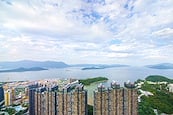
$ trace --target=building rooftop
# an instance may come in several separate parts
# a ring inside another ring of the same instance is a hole
[[[135,88],[135,84],[130,82],[124,82],[124,87],[129,88]]]
[[[120,84],[116,83],[118,82],[113,81],[111,84],[111,88],[116,89],[120,89]]]

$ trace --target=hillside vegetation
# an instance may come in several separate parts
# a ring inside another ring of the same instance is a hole
[[[80,79],[79,82],[85,85],[90,85],[92,83],[100,81],[105,81],[109,79],[105,77],[96,77],[94,78],[90,78],[84,79]]]
[[[171,83],[169,82],[173,83],[173,80],[168,78],[164,76],[158,75],[151,75],[147,77],[146,76],[145,80],[155,82],[168,82]]]
[[[145,79],[148,80],[144,82],[144,83],[141,87],[142,90],[144,91],[148,91],[152,93],[154,95],[150,96],[142,96],[141,98],[141,102],[139,104],[139,115],[155,115],[154,111],[152,110],[157,109],[158,113],[161,114],[159,113],[173,114],[173,93],[169,92],[168,89],[167,84],[149,84],[147,81],[157,82],[160,82],[165,81],[171,84],[172,80],[163,76],[155,75],[151,75],[153,76],[149,76]]]

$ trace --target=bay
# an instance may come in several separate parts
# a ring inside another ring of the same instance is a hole
[[[69,67],[71,68],[56,69],[52,69],[41,71],[37,71],[19,72],[1,73],[0,74],[0,80],[1,82],[18,81],[23,81],[27,80],[31,81],[43,79],[49,79],[60,78],[64,79],[68,78],[83,79],[100,76],[107,77],[109,80],[103,84],[106,86],[110,86],[110,82],[114,81],[113,80],[121,84],[122,87],[123,85],[123,83],[129,80],[129,81],[133,82],[137,80],[138,79],[145,79],[147,76],[152,75],[162,75],[167,77],[171,79],[173,79],[173,70],[171,69],[154,69],[143,67],[120,67],[101,69],[97,69],[83,70],[82,71],[80,67]],[[94,83],[89,86],[85,86],[85,89],[88,90],[88,103],[91,105],[93,105],[93,92],[97,87],[98,83]]]
[[[13,81],[17,81],[30,80],[30,81],[42,79],[61,78],[68,78],[83,79],[92,77],[96,77],[101,76],[106,77],[110,80],[107,82],[111,82],[113,79],[121,84],[124,82],[129,80],[133,82],[137,80],[138,79],[143,79],[149,75],[161,75],[166,76],[169,78],[173,79],[173,70],[171,69],[154,69],[143,67],[120,67],[101,69],[82,70],[81,69],[80,67],[70,67],[68,68],[56,69],[52,69],[41,71],[37,71],[19,72],[1,73],[0,74],[0,81],[2,82]]]

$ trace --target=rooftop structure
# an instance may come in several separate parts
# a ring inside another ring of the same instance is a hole
[[[120,84],[116,83],[118,82],[113,81],[111,84],[111,88],[116,89],[120,89]]]
[[[129,88],[135,88],[135,84],[128,81],[129,82],[124,82],[124,87]]]

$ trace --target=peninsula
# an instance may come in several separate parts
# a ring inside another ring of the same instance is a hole
[[[33,71],[38,71],[49,70],[44,68],[39,67],[25,68],[21,67],[21,68],[14,69],[4,70],[0,70],[0,73],[9,72],[20,72]]]
[[[90,78],[84,79],[80,79],[79,82],[85,85],[91,85],[89,84],[94,83],[100,81],[107,81],[109,79],[105,77],[96,77],[94,78]]]

